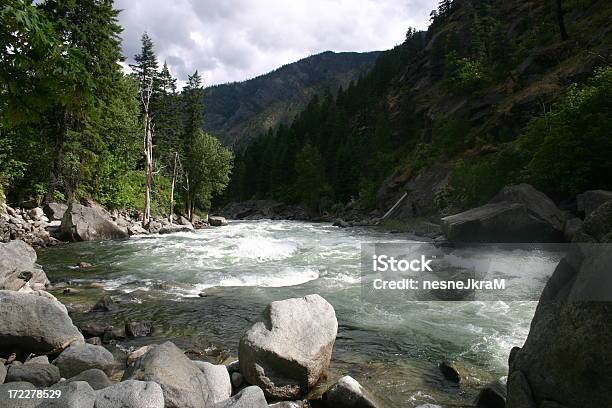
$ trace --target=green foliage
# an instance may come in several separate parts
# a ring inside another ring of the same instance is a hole
[[[608,67],[599,71],[586,86],[580,87],[575,85],[570,87],[565,97],[545,115],[532,121],[525,134],[519,142],[519,146],[531,153],[531,158],[526,167],[526,178],[541,188],[548,190],[554,189],[562,193],[573,194],[592,188],[612,188],[611,176],[612,172],[612,116],[612,68]]]
[[[463,151],[467,146],[468,138],[470,129],[468,123],[464,120],[452,118],[439,118],[434,120],[432,130],[432,147],[436,150],[444,155],[451,156],[460,151]]]
[[[219,194],[223,192],[229,182],[229,178],[233,164],[233,155],[231,151],[223,146],[215,137],[205,133],[200,128],[195,134],[190,146],[186,166],[189,177],[189,201],[202,209],[206,209],[210,208],[211,201],[213,194]]]
[[[485,77],[482,64],[479,60],[464,58],[460,58],[455,51],[448,53],[445,57],[445,76],[444,83],[447,88],[454,92],[471,92],[480,88],[485,82]]]
[[[297,176],[296,183],[296,192],[298,200],[304,203],[309,207],[321,211],[331,206],[331,188],[326,182],[323,159],[318,149],[310,144],[306,144],[296,157],[295,166]]]

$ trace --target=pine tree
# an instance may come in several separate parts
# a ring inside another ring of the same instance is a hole
[[[194,143],[203,131],[203,93],[202,80],[197,70],[193,74],[188,77],[188,81],[182,93],[183,103],[183,108],[186,115],[185,118],[183,142],[187,163],[198,163],[200,159],[197,155],[197,149],[194,149]],[[195,205],[196,193],[198,189],[197,182],[199,166],[196,167],[187,165],[186,182],[186,208],[188,217],[193,220]]]

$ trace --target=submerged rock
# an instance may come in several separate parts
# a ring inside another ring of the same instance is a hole
[[[322,399],[326,407],[331,408],[377,408],[378,406],[373,397],[353,378],[349,376],[344,376],[337,381],[333,386],[324,393]]]
[[[71,345],[84,343],[84,338],[73,324],[64,306],[58,301],[34,294],[27,294],[10,291],[0,291],[0,314],[2,322],[0,326],[0,348],[20,350],[29,353],[51,353],[61,351]]]
[[[153,327],[151,323],[147,322],[142,322],[132,321],[130,322],[126,322],[125,327],[125,332],[127,336],[132,337],[143,337],[150,336],[153,332]]]
[[[456,368],[450,363],[445,361],[439,363],[438,367],[446,380],[456,383],[460,383],[460,375]]]
[[[69,241],[91,241],[113,239],[124,239],[130,237],[127,231],[118,227],[110,218],[108,214],[100,208],[94,206],[90,207],[75,203],[70,204],[63,217],[60,229],[60,236],[62,240]]]
[[[317,383],[329,364],[337,332],[338,324],[333,307],[319,295],[309,295],[305,297],[272,302],[265,310],[261,321],[253,325],[241,339],[239,347],[239,358],[241,371],[247,382],[261,387],[268,396],[283,400],[296,399],[304,395]]]
[[[114,311],[118,309],[118,307],[109,295],[104,295],[103,297],[99,299],[97,303],[92,307],[91,311],[95,311],[108,312]]]
[[[72,377],[88,369],[96,368],[101,370],[110,375],[114,367],[115,363],[113,355],[103,347],[90,344],[80,344],[68,348],[61,353],[53,362],[60,370],[63,377],[67,378]]]

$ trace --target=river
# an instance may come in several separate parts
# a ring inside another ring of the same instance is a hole
[[[350,374],[368,388],[389,407],[412,407],[425,403],[434,403],[447,407],[470,406],[479,387],[490,380],[502,378],[507,372],[507,358],[512,346],[521,346],[527,336],[536,303],[532,301],[487,301],[453,302],[431,301],[373,302],[362,296],[360,258],[361,244],[371,242],[407,243],[407,236],[368,229],[339,229],[328,224],[262,220],[258,221],[235,221],[224,227],[167,235],[137,236],[125,241],[75,243],[39,251],[39,263],[43,265],[52,281],[69,280],[74,293],[65,296],[61,289],[52,292],[67,305],[75,322],[98,321],[121,325],[125,319],[152,321],[156,330],[152,337],[120,341],[119,346],[125,349],[166,339],[174,340],[180,347],[204,351],[208,360],[219,361],[236,356],[240,336],[256,319],[270,301],[318,293],[334,305],[339,323],[339,331],[333,354],[329,382],[341,374]],[[489,249],[500,272],[511,278],[527,268],[543,284],[561,256],[558,252],[537,250],[527,251],[498,249]],[[436,364],[442,360],[454,361],[466,379],[459,387],[442,380]],[[102,289],[94,286],[102,286],[122,305],[116,313],[88,313],[89,309],[102,294]],[[91,269],[78,269],[73,266],[82,261],[94,264]]]

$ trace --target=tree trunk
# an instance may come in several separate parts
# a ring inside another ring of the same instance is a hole
[[[555,11],[558,24],[562,40],[567,41],[569,37],[568,38],[568,34],[566,30],[564,19],[564,14],[562,4],[562,0],[555,0]]]
[[[144,115],[145,121],[144,151],[145,161],[145,179],[146,183],[145,200],[143,219],[143,227],[146,228],[150,221],[151,205],[152,172],[152,141],[150,121],[148,111],[145,111]]]
[[[59,183],[66,139],[67,125],[67,119],[68,115],[66,110],[64,108],[59,116],[57,117],[56,130],[54,150],[53,163],[49,179],[47,192],[44,199],[44,203],[52,202],[54,199],[55,192]]]
[[[174,223],[173,222],[173,218],[174,198],[174,192],[176,180],[176,172],[177,160],[178,152],[175,152],[174,160],[173,173],[171,188],[170,207],[169,220],[170,224]]]
[[[187,173],[186,176],[186,192],[187,190],[186,197],[186,207],[185,209],[187,214],[187,218],[191,221],[191,194],[190,190],[189,177]]]

